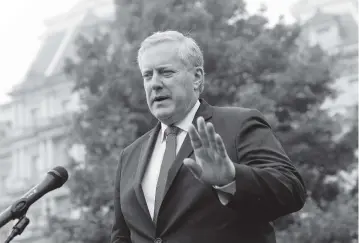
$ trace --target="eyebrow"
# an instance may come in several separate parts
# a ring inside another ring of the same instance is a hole
[[[173,65],[162,65],[157,67],[156,68],[156,69],[160,69],[169,68],[173,68]]]
[[[169,68],[173,68],[171,69],[175,68],[174,66],[170,65],[161,65],[163,66],[159,66],[154,69],[157,70],[161,70]],[[152,68],[150,69],[146,69],[142,72],[145,73],[152,72],[153,69]]]

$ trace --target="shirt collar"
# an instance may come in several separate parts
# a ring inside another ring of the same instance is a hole
[[[198,99],[197,101],[190,111],[187,114],[181,121],[175,123],[173,124],[181,129],[181,131],[183,131],[188,132],[189,128],[192,123],[196,113],[200,106],[200,103]],[[163,142],[164,140],[164,132],[168,126],[166,124],[162,123],[161,124],[161,132],[160,130],[162,140],[160,141]]]

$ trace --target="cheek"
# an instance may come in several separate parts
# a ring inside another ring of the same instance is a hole
[[[144,89],[146,97],[147,99],[149,97],[150,93],[150,87],[149,89],[148,85],[144,84]]]
[[[177,80],[173,83],[175,87],[173,87],[173,89],[176,93],[182,97],[188,97],[191,93],[193,86],[193,85],[189,79],[189,77],[185,75],[182,76],[182,77]]]
[[[186,91],[185,87],[178,85],[175,86],[177,87],[173,87],[172,91],[172,95],[174,99],[181,102],[181,103],[185,100],[187,95],[187,91]]]
[[[180,88],[182,93],[183,93],[183,96],[187,99],[193,95],[193,89],[194,91],[193,83],[189,82],[191,81],[186,80],[186,81],[182,83]]]

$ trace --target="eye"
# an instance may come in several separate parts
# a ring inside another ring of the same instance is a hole
[[[161,73],[166,77],[172,76],[175,72],[171,70],[165,70]]]
[[[152,76],[152,74],[150,73],[146,73],[142,75],[143,79],[147,80],[151,78]]]

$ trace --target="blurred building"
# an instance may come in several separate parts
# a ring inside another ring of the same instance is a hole
[[[72,93],[73,82],[63,74],[63,69],[66,57],[76,57],[76,40],[80,34],[91,34],[95,25],[108,23],[113,17],[114,6],[112,0],[81,0],[68,13],[53,18],[46,21],[46,32],[41,38],[42,44],[36,56],[32,62],[23,81],[11,91],[11,102],[0,106],[0,212],[6,208],[44,178],[48,170],[56,166],[66,166],[70,158],[66,140],[71,122],[72,113],[80,108],[78,96]],[[69,208],[68,191],[63,187],[47,194],[32,206],[27,214],[30,220],[30,224],[21,236],[16,237],[12,242],[43,242],[50,243],[54,241],[45,237],[43,232],[47,224],[47,216],[49,212],[58,214],[71,216]],[[4,242],[12,226],[16,221],[0,229],[0,241]]]
[[[329,100],[324,104],[325,108],[329,108],[332,114],[345,114],[352,113],[358,103],[358,2],[355,0],[300,0],[293,5],[291,11],[293,15],[302,26],[303,30],[302,38],[311,46],[318,45],[330,55],[335,55],[338,59],[336,70],[337,79],[333,87],[340,92],[338,97],[333,100]]]

